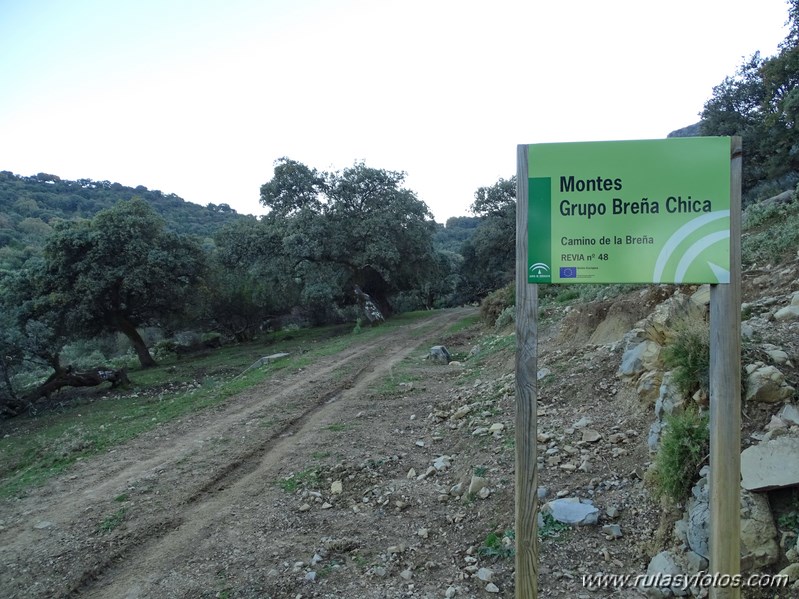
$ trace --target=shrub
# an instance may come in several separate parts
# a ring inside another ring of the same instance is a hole
[[[673,381],[682,395],[689,396],[697,390],[701,389],[707,392],[709,385],[709,363],[710,359],[709,338],[709,327],[702,317],[695,316],[688,316],[676,324],[674,328],[674,336],[664,349],[662,356],[667,367],[673,370]]]
[[[515,284],[512,283],[491,293],[482,300],[480,307],[480,311],[481,317],[487,325],[493,326],[503,311],[510,306],[515,306]]]
[[[503,310],[497,318],[494,326],[498,331],[515,322],[515,306],[508,306]]]
[[[756,263],[779,263],[793,256],[799,243],[799,203],[797,203],[797,195],[795,191],[792,203],[782,204],[755,204],[747,208],[743,216],[743,228],[746,233],[742,238],[742,263],[747,266]]]
[[[697,476],[699,468],[708,452],[709,438],[708,418],[699,414],[697,410],[689,410],[666,417],[666,425],[655,461],[656,467],[655,479],[659,491],[677,502],[682,501],[687,495]]]

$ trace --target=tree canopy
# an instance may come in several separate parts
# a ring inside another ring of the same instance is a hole
[[[515,269],[516,203],[516,176],[506,179],[501,178],[492,186],[480,187],[475,193],[475,199],[469,209],[480,218],[480,223],[472,236],[462,246],[463,261],[462,270],[463,287],[468,299],[473,300],[478,299],[513,280]]]
[[[272,211],[263,219],[266,239],[281,240],[275,256],[295,279],[301,302],[320,308],[327,303],[352,304],[356,286],[372,296],[383,311],[391,312],[390,294],[420,288],[433,273],[436,262],[432,241],[435,226],[428,208],[411,190],[403,187],[405,173],[373,168],[359,162],[339,172],[321,172],[284,157],[276,163],[274,178],[261,187],[261,202]]]
[[[101,212],[91,220],[59,225],[49,239],[38,271],[33,271],[33,279],[39,288],[24,317],[39,321],[46,320],[57,322],[75,337],[90,337],[109,330],[122,332],[130,339],[142,365],[149,366],[155,364],[136,327],[158,322],[183,309],[189,291],[204,273],[204,252],[195,240],[166,230],[164,222],[142,199],[119,202],[112,208]]]
[[[760,184],[773,180],[785,180],[783,187],[794,185],[799,176],[799,55],[799,0],[790,0],[788,15],[789,34],[780,46],[779,54],[765,59],[758,52],[745,60],[734,75],[727,77],[713,89],[712,97],[707,101],[702,112],[701,130],[703,135],[738,135],[742,137],[744,154],[742,183],[745,194]]]

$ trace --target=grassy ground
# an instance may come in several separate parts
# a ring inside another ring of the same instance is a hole
[[[23,416],[2,424],[0,431],[0,499],[16,495],[63,471],[76,461],[109,449],[161,424],[219,404],[228,398],[272,377],[283,370],[304,368],[320,357],[334,354],[352,345],[366,341],[429,316],[430,311],[400,314],[381,326],[372,328],[348,325],[274,333],[262,342],[231,346],[190,356],[166,358],[155,368],[130,371],[131,387],[123,390],[92,389],[68,391],[48,409],[35,416]],[[288,357],[257,367],[253,366],[261,357],[282,352],[290,353]]]

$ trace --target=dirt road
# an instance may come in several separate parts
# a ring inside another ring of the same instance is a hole
[[[468,314],[468,310],[448,311],[318,361],[310,367],[267,382],[225,402],[220,407],[162,427],[104,455],[89,459],[21,500],[6,502],[0,507],[0,596],[21,598],[78,596],[95,598],[196,597],[293,597],[324,577],[343,567],[331,558],[320,577],[306,576],[305,567],[314,559],[324,567],[325,558],[361,546],[364,524],[377,536],[376,524],[352,509],[364,500],[354,494],[356,478],[360,487],[370,477],[349,471],[372,459],[375,472],[389,469],[403,476],[407,471],[391,438],[399,420],[408,421],[404,406],[370,400],[368,391],[378,380],[392,378],[394,368],[405,358],[439,340],[450,325]],[[331,478],[342,479],[342,493],[330,493]],[[285,574],[286,563],[297,576]]]

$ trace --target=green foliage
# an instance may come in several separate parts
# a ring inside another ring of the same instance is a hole
[[[98,526],[98,531],[104,533],[108,533],[119,527],[124,520],[127,512],[127,508],[119,508],[117,511],[103,519]]]
[[[469,328],[475,325],[480,319],[479,315],[474,314],[466,317],[458,321],[449,327],[447,331],[448,334],[453,334]]]
[[[496,320],[494,324],[495,330],[500,330],[514,323],[515,321],[515,306],[508,306],[500,313]]]
[[[436,250],[459,254],[462,245],[472,237],[480,222],[480,217],[475,217],[464,216],[460,217],[450,217],[444,225],[436,223],[436,231],[433,238],[433,243]]]
[[[701,126],[702,135],[741,135],[743,142],[743,162],[742,185],[744,194],[763,181],[799,172],[799,128],[796,121],[799,116],[799,44],[796,34],[799,16],[795,0],[791,0],[788,13],[789,35],[783,42],[777,55],[764,59],[757,53],[745,60],[736,73],[713,88],[713,94],[704,107]]]
[[[402,291],[417,290],[424,293],[430,303],[438,289],[432,283],[446,278],[447,262],[439,259],[431,246],[435,225],[426,205],[411,191],[403,187],[405,173],[372,168],[359,162],[340,172],[322,173],[284,157],[276,163],[274,178],[261,187],[261,202],[273,210],[262,221],[264,239],[280,240],[271,256],[261,256],[262,270],[297,300],[316,322],[329,321],[336,311],[335,307],[354,303],[356,286],[370,295],[384,314],[390,313],[389,296]]]
[[[563,523],[558,521],[549,513],[543,513],[542,515],[543,525],[538,527],[538,536],[541,538],[550,538],[559,537],[561,533],[570,529],[569,525]]]
[[[562,289],[556,294],[555,301],[559,303],[565,303],[580,298],[581,296],[579,291],[575,289]]]
[[[796,536],[799,536],[799,492],[794,489],[792,495],[790,502],[782,514],[777,517],[777,524],[782,532],[787,532],[792,533]],[[799,542],[794,539],[793,544],[799,547]],[[789,545],[786,550],[790,548]]]
[[[504,533],[492,532],[488,534],[482,544],[478,549],[478,555],[485,557],[504,559],[515,557],[515,532],[507,529]]]
[[[691,396],[698,388],[707,392],[709,387],[709,369],[710,355],[709,328],[707,323],[701,317],[689,316],[680,320],[674,327],[674,335],[663,350],[662,355],[665,365],[673,371],[673,382],[684,396]]]
[[[202,206],[188,202],[173,194],[167,194],[141,186],[133,188],[110,182],[81,179],[75,181],[63,180],[57,176],[42,173],[27,178],[3,170],[0,174],[0,269],[17,269],[30,257],[40,255],[48,237],[59,222],[73,222],[90,219],[102,211],[111,208],[121,201],[129,201],[135,197],[146,201],[168,224],[168,228],[180,234],[209,237],[225,223],[252,218],[238,214],[226,204]]]
[[[461,252],[464,260],[461,268],[462,294],[465,300],[474,301],[507,284],[513,280],[515,269],[516,204],[516,181],[515,176],[507,180],[501,178],[492,186],[479,188],[475,194],[475,200],[470,210],[480,218],[480,223],[472,236],[462,245]]]
[[[796,191],[792,203],[783,203],[755,204],[748,206],[743,215],[743,228],[746,234],[742,238],[742,245],[741,252],[743,264],[749,266],[756,264],[762,265],[771,264],[777,264],[793,258],[799,243],[799,204]]]
[[[497,320],[504,310],[515,305],[515,286],[511,283],[485,296],[480,305],[480,313],[481,317],[486,324],[493,327]]]
[[[656,466],[655,475],[658,491],[666,495],[676,502],[683,501],[697,477],[699,468],[707,455],[709,440],[708,417],[699,415],[696,410],[686,410],[681,413],[666,417],[666,427],[663,432],[655,462]]]
[[[299,488],[315,487],[319,481],[318,472],[314,469],[308,469],[295,473],[293,473],[277,482],[278,486],[284,491],[288,493],[295,493]]]
[[[127,335],[136,350],[143,367],[154,363],[136,328],[175,314],[186,301],[192,288],[199,280],[205,268],[205,256],[196,241],[167,231],[163,220],[142,200],[133,199],[102,212],[90,221],[59,226],[45,248],[45,261],[35,273],[40,287],[23,315],[28,318],[45,318],[52,322],[57,322],[75,337],[93,336],[114,329]]]

